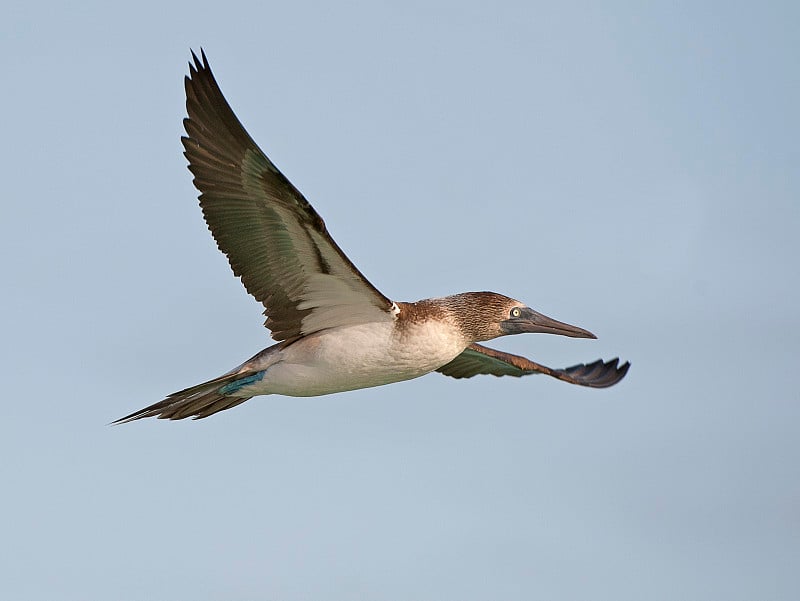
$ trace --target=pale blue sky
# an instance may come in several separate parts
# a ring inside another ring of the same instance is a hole
[[[1,223],[3,404],[0,598],[20,600],[531,600],[793,600],[800,597],[800,393],[798,387],[800,176],[800,10],[795,3],[545,3],[131,3],[6,3],[0,10],[0,65],[3,74]],[[321,213],[338,243],[377,287],[397,301],[485,288],[517,297],[550,316],[594,330],[597,342],[531,335],[499,340],[495,345],[556,367],[618,355],[634,364],[625,382],[605,391],[583,389],[545,378],[453,380],[437,375],[391,386],[317,398],[262,397],[201,422],[146,421],[113,428],[107,422],[224,371],[271,343],[258,306],[235,280],[204,226],[179,143],[189,49],[204,47],[224,92],[252,136]]]

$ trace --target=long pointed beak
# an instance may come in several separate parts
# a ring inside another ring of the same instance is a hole
[[[592,333],[582,328],[562,322],[546,316],[529,308],[523,308],[520,317],[507,319],[500,324],[502,328],[507,334],[530,333],[546,333],[578,338],[583,338],[596,339],[597,337]]]

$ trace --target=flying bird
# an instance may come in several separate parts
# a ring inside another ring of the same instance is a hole
[[[187,114],[183,144],[206,223],[218,246],[249,293],[264,306],[265,324],[277,342],[221,376],[169,395],[166,399],[117,420],[117,424],[149,417],[165,419],[202,418],[236,406],[257,395],[316,396],[410,380],[434,371],[456,378],[469,378],[476,375],[513,376],[545,374],[573,384],[597,388],[611,387],[625,377],[630,365],[615,359],[555,369],[477,343],[507,335],[526,333],[547,333],[579,338],[597,338],[587,330],[552,319],[511,298],[492,292],[469,292],[411,302],[393,301],[372,285],[332,239],[320,215],[252,140],[226,101],[212,73],[204,51],[199,60],[194,51],[185,82]]]

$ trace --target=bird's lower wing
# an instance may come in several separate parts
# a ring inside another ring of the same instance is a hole
[[[600,360],[587,364],[580,364],[562,369],[554,369],[534,362],[524,357],[500,351],[476,344],[472,344],[453,360],[435,371],[454,378],[468,378],[479,374],[520,377],[526,375],[540,373],[574,384],[596,388],[603,388],[612,386],[624,378],[630,366],[629,361],[619,366],[619,359],[615,358],[607,362]]]

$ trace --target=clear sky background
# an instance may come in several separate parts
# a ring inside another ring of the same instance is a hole
[[[2,417],[0,421],[0,598],[19,600],[599,600],[794,600],[800,598],[800,395],[798,388],[800,277],[800,10],[795,2],[536,3],[408,2],[35,3],[10,0],[0,8],[1,125]],[[618,355],[634,364],[626,380],[609,390],[584,389],[542,377],[456,381],[436,374],[406,383],[319,398],[261,397],[202,422],[145,421],[113,428],[107,422],[229,369],[271,342],[258,306],[231,274],[202,220],[180,145],[189,48],[205,48],[221,87],[252,136],[321,213],[336,240],[377,287],[399,301],[488,288],[520,299],[546,314],[596,332],[597,342],[527,334],[494,343],[556,368]]]

